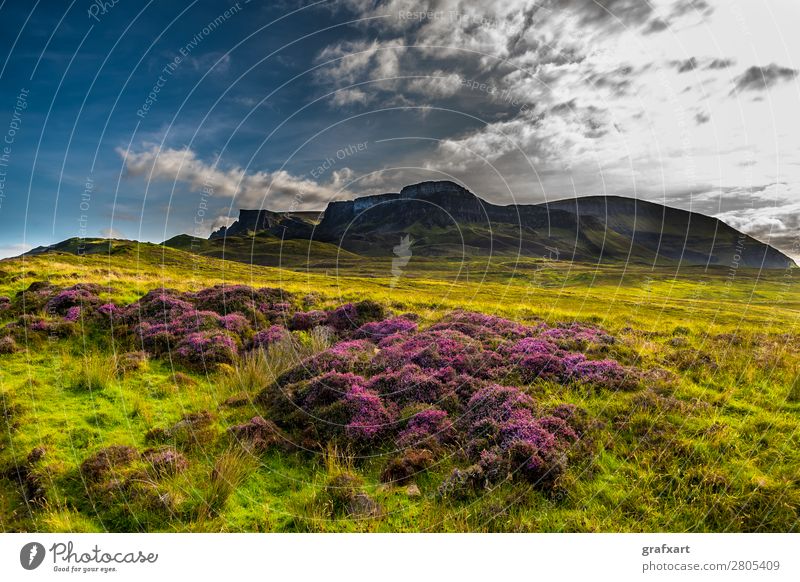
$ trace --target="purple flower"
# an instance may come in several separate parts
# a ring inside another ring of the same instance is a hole
[[[80,306],[73,306],[68,309],[64,317],[65,321],[72,322],[76,322],[81,318],[82,310]]]
[[[408,425],[399,435],[397,443],[401,447],[411,447],[439,445],[451,442],[454,437],[454,428],[445,411],[434,408],[429,408],[418,413],[409,420]]]
[[[346,395],[346,401],[350,410],[350,420],[345,429],[346,435],[357,443],[363,443],[373,441],[380,436],[388,426],[391,420],[390,416],[377,394],[357,384],[352,386]]]
[[[296,312],[291,318],[288,326],[290,330],[303,331],[307,331],[324,324],[325,321],[328,315],[325,311],[317,310],[313,310],[308,312]]]
[[[614,360],[609,359],[601,360],[589,360],[576,358],[568,366],[568,375],[572,379],[585,383],[616,390],[634,389],[638,384],[639,375],[627,369]]]
[[[452,392],[453,388],[449,383],[455,378],[456,374],[454,370],[448,367],[432,372],[423,370],[415,364],[408,364],[397,370],[388,370],[375,375],[370,379],[368,387],[376,391],[384,397],[400,405],[411,403],[438,403],[448,392]]]
[[[358,317],[357,310],[354,304],[350,303],[341,306],[328,314],[325,324],[338,331],[343,331],[357,327],[356,322]]]
[[[378,342],[390,336],[401,337],[406,334],[416,331],[418,327],[416,323],[405,318],[401,317],[394,317],[383,321],[366,323],[356,330],[353,337],[370,339],[373,341]]]
[[[267,329],[256,333],[252,340],[251,347],[252,349],[261,348],[263,349],[275,343],[286,340],[291,337],[287,329],[281,326],[275,325]]]
[[[231,363],[237,352],[236,340],[226,333],[219,330],[192,333],[182,339],[175,350],[176,359],[189,367],[197,369],[203,369],[209,366],[221,363]]]
[[[562,348],[575,350],[580,349],[584,349],[591,344],[609,344],[614,342],[614,338],[604,331],[598,328],[583,325],[576,323],[575,323],[547,329],[541,332],[540,337],[556,343]]]
[[[184,471],[188,468],[189,463],[185,456],[173,448],[168,447],[157,449],[147,449],[142,454],[142,458],[152,469],[155,474],[160,477],[171,476]]]
[[[71,308],[78,307],[89,307],[97,305],[100,301],[96,294],[98,287],[79,284],[59,292],[48,300],[45,308],[48,313],[62,315],[66,315]]]
[[[245,285],[217,285],[189,295],[190,299],[194,301],[198,309],[214,311],[219,314],[239,313],[249,318],[254,318],[259,314],[263,314],[273,310],[272,305],[287,298],[288,294],[279,289],[265,288],[256,289]]]
[[[501,339],[514,340],[530,336],[536,332],[536,328],[496,316],[473,312],[455,311],[430,328],[432,331],[448,329],[458,331],[470,337],[477,339],[482,342],[496,342]]]
[[[230,313],[218,319],[222,328],[241,336],[247,333],[251,329],[250,322],[246,317],[238,313]]]
[[[481,353],[482,349],[478,342],[457,331],[451,330],[438,330],[418,333],[403,341],[398,341],[382,349],[375,360],[376,365],[392,369],[398,369],[407,364],[414,364],[424,369],[436,369],[451,367],[460,372],[468,372],[474,369],[476,362],[475,357]]]
[[[330,372],[310,380],[305,389],[299,393],[298,404],[309,410],[329,405],[343,399],[354,387],[363,388],[366,382],[362,376],[349,373]]]
[[[121,313],[121,309],[116,305],[112,303],[106,303],[97,308],[97,312],[101,315],[108,318],[113,318],[117,316]]]
[[[384,310],[380,305],[372,301],[364,300],[355,304],[349,303],[341,306],[328,314],[325,324],[340,332],[344,332],[356,329],[368,322],[380,320],[384,318]]]

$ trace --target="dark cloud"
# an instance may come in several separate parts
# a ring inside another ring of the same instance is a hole
[[[552,2],[557,7],[569,4],[576,8],[581,14],[581,24],[586,25],[599,25],[599,26],[620,24],[627,25],[641,24],[647,21],[653,13],[653,7],[649,2],[641,0],[570,0],[562,1]]]
[[[754,91],[767,89],[779,82],[791,80],[797,77],[799,71],[794,69],[779,66],[773,63],[763,67],[759,66],[751,66],[741,75],[734,80],[734,92],[739,91],[753,90]]]
[[[698,13],[704,16],[706,16],[712,13],[713,9],[706,0],[679,0],[674,6],[672,12],[672,17],[679,17],[691,13]]]
[[[648,23],[643,32],[645,35],[657,33],[663,31],[669,27],[669,23],[661,18],[655,18]]]
[[[626,94],[631,86],[633,77],[635,76],[635,71],[633,67],[629,65],[624,65],[611,71],[605,72],[594,72],[587,77],[587,82],[595,87],[609,89],[616,95],[620,96]]]
[[[735,59],[714,59],[704,68],[712,70],[718,70],[728,68],[736,64]]]
[[[698,63],[696,57],[692,57],[688,59],[683,61],[673,61],[672,64],[677,67],[678,73],[682,73],[689,72],[697,68]]]

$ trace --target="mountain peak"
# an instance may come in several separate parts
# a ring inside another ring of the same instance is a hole
[[[400,199],[423,198],[439,194],[465,194],[475,196],[469,190],[451,181],[426,181],[406,186],[400,190]]]
[[[215,233],[212,239],[264,231],[283,239],[310,239],[335,244],[352,252],[370,254],[388,253],[405,237],[414,234],[416,254],[481,253],[557,257],[589,262],[606,261],[634,261],[652,264],[663,261],[686,265],[746,266],[756,268],[788,268],[795,264],[777,249],[754,239],[711,217],[642,200],[615,196],[593,196],[535,204],[514,204],[502,206],[487,202],[452,180],[420,182],[403,187],[399,192],[365,196],[350,200],[330,202],[322,215],[305,216],[310,213],[282,213],[263,210],[242,210],[238,221],[228,228]]]

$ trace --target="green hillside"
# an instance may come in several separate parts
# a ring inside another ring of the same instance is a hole
[[[800,290],[795,269],[765,273],[752,270],[707,269],[584,264],[500,255],[491,258],[414,257],[395,275],[389,262],[347,254],[337,270],[326,266],[343,254],[329,245],[315,246],[311,262],[296,256],[286,262],[286,242],[266,239],[258,249],[263,261],[278,259],[292,269],[250,264],[245,238],[232,245],[178,238],[166,246],[115,241],[108,252],[78,254],[73,242],[59,250],[0,262],[0,311],[1,340],[0,377],[4,428],[0,442],[0,527],[6,531],[792,531],[798,522],[800,502],[799,391]],[[325,352],[329,343],[315,332],[293,331],[291,338],[262,352],[244,352],[223,363],[195,367],[176,351],[145,353],[122,319],[105,328],[94,314],[71,322],[43,301],[76,284],[95,284],[86,300],[126,307],[158,288],[190,293],[224,283],[279,289],[294,311],[333,310],[344,303],[371,300],[388,314],[414,314],[422,331],[459,309],[505,317],[531,328],[577,322],[604,331],[614,342],[576,346],[592,360],[611,359],[638,373],[636,385],[620,389],[608,385],[521,377],[513,367],[508,379],[542,411],[573,403],[586,413],[585,435],[554,482],[545,486],[511,476],[451,493],[454,475],[469,475],[469,442],[430,449],[430,459],[401,481],[386,480],[387,471],[422,462],[428,453],[412,459],[384,443],[365,454],[337,437],[308,436],[263,400],[299,358]],[[276,424],[282,434],[309,441],[304,449],[288,448],[270,440],[261,448],[248,448],[231,436],[259,415]],[[214,258],[232,251],[241,263]]]

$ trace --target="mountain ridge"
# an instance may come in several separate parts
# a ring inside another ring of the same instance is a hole
[[[264,264],[331,265],[341,258],[354,264],[369,257],[391,258],[398,243],[408,238],[411,257],[466,258],[472,256],[516,256],[596,263],[605,262],[712,267],[785,269],[798,266],[779,250],[709,216],[638,199],[621,196],[592,196],[554,200],[536,204],[492,204],[452,181],[411,184],[396,192],[331,202],[324,211],[281,211],[240,209],[239,220],[203,239],[178,234],[160,244],[166,247],[233,260]],[[120,240],[75,238],[30,250],[26,255],[48,253],[93,254],[117,252]]]
[[[239,236],[265,231],[284,239],[306,239],[335,244],[358,254],[387,254],[403,235],[417,234],[417,251],[435,255],[451,253],[460,247],[471,252],[520,253],[524,255],[587,261],[677,262],[690,265],[766,268],[787,268],[796,266],[793,260],[777,249],[750,236],[713,217],[648,201],[620,196],[590,196],[557,200],[536,204],[494,204],[481,198],[464,187],[451,181],[430,181],[405,186],[400,192],[372,195],[344,201],[333,201],[312,221],[298,213],[283,213],[267,210],[240,210],[240,218],[234,224],[213,234],[212,238]]]

